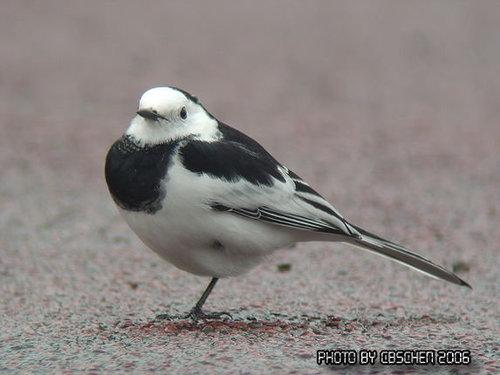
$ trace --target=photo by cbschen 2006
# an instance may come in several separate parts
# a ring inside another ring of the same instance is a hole
[[[156,87],[145,92],[140,99],[137,111],[124,135],[112,145],[106,157],[105,176],[110,193],[125,221],[146,245],[163,258],[182,270],[201,276],[211,277],[211,281],[199,300],[188,314],[179,316],[164,314],[166,318],[216,319],[229,314],[224,312],[203,313],[202,307],[219,278],[241,275],[264,260],[274,250],[299,242],[316,241],[345,242],[393,260],[434,278],[470,288],[467,283],[454,274],[402,246],[371,233],[351,223],[305,181],[278,161],[257,142],[239,131],[221,122],[205,109],[198,98],[177,87]]]

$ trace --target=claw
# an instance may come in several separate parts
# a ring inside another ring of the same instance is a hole
[[[231,320],[233,319],[232,315],[227,312],[216,312],[206,313],[199,309],[193,308],[188,314],[176,315],[164,314],[160,314],[155,317],[155,320],[183,320],[190,319],[194,321],[203,320],[215,320],[220,319],[225,316]]]
[[[226,312],[218,312],[206,313],[201,310],[202,309],[193,308],[190,312],[186,317],[186,318],[190,318],[195,321],[200,320],[198,319],[207,320],[221,319],[224,315],[230,319],[233,319],[230,313]]]
[[[172,320],[182,318],[181,316],[177,315],[172,315],[165,313],[164,314],[160,314],[156,315],[155,320]]]

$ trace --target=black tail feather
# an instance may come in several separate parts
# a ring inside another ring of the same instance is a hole
[[[348,242],[363,248],[374,252],[379,255],[384,256],[393,260],[423,273],[429,276],[447,281],[457,285],[464,286],[472,289],[470,285],[453,273],[423,257],[410,251],[402,246],[382,238],[354,225],[350,224],[353,227],[360,233],[361,237],[357,238],[351,238]]]

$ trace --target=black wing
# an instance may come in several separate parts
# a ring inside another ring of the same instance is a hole
[[[271,187],[277,191],[289,191],[290,183],[295,189],[290,192],[289,199],[302,202],[299,204],[304,208],[303,212],[287,213],[287,202],[275,203],[279,206],[271,208],[268,204],[264,204],[259,194],[250,197],[248,206],[239,206],[219,202],[211,203],[213,208],[273,224],[286,226],[298,229],[329,233],[352,235],[351,228],[335,209],[305,182],[298,176],[283,166],[256,141],[235,129],[219,122],[218,128],[222,136],[220,140],[209,142],[193,139],[188,140],[179,148],[179,154],[185,168],[195,173],[208,175],[226,182],[234,182],[245,180],[253,185]],[[284,184],[275,184],[279,181]]]
[[[258,220],[270,223],[304,230],[328,233],[341,234],[346,234],[338,228],[322,220],[317,220],[298,215],[282,212],[266,207],[261,207],[252,209],[246,208],[233,208],[217,203],[211,205],[212,209],[219,211],[231,212],[251,219]]]

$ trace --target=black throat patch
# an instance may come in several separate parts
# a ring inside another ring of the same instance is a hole
[[[109,191],[117,205],[126,210],[143,212],[153,214],[161,209],[163,200],[167,193],[161,185],[161,181],[165,176],[179,142],[172,142],[151,146],[141,147],[128,136],[123,136],[111,146],[106,158],[105,171],[105,176]]]

